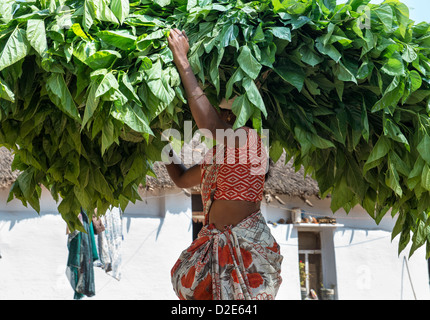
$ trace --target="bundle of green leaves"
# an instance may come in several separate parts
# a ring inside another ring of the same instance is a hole
[[[0,4],[0,143],[15,152],[13,168],[22,172],[11,189],[9,199],[18,198],[38,211],[42,184],[59,203],[58,210],[71,229],[81,229],[77,216],[81,207],[102,215],[110,205],[124,207],[139,199],[138,188],[152,172],[152,163],[159,160],[162,147],[161,132],[168,128],[182,129],[184,120],[191,119],[183,89],[167,43],[167,34],[175,27],[186,31],[191,45],[189,56],[192,68],[210,100],[216,107],[222,99],[236,97],[231,108],[236,115],[235,128],[251,120],[255,129],[269,129],[270,155],[275,162],[284,151],[297,168],[303,166],[318,182],[322,197],[332,195],[331,209],[335,212],[342,208],[348,212],[356,205],[361,205],[378,224],[388,212],[398,218],[391,237],[400,235],[399,253],[412,241],[410,255],[425,243],[430,254],[430,118],[430,24],[410,21],[408,7],[397,0],[387,0],[380,4],[370,4],[368,0],[353,0],[340,4],[333,0],[269,0],[257,1],[223,0],[41,0],[27,1],[3,0]]]

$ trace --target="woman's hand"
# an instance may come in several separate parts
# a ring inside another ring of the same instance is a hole
[[[185,31],[181,31],[175,28],[171,30],[168,38],[167,38],[171,52],[172,51],[173,56],[173,60],[175,64],[178,68],[182,67],[183,68],[188,67],[189,64],[187,56],[190,47],[187,35],[186,36]]]

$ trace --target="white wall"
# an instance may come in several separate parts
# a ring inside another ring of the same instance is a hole
[[[92,299],[176,299],[170,280],[170,271],[181,251],[189,245],[192,239],[191,211],[189,207],[190,199],[182,192],[175,191],[166,201],[166,211],[157,210],[162,195],[147,194],[147,203],[141,202],[128,208],[123,217],[124,240],[122,244],[122,277],[120,282],[108,275],[101,268],[94,268],[96,294]],[[40,217],[35,212],[22,206],[18,200],[5,205],[8,192],[0,192],[0,255],[0,299],[73,299],[73,291],[65,274],[68,253],[67,246],[66,224],[56,212],[56,204],[48,194],[44,191]]]
[[[334,240],[336,247],[336,263],[339,299],[347,300],[352,299],[384,299],[389,300],[418,299],[429,299],[428,270],[423,247],[408,260],[408,249],[397,257],[398,240],[391,241],[391,232],[376,230],[344,229],[336,232]],[[411,280],[408,272],[410,272]]]
[[[404,299],[430,299],[428,264],[426,258],[425,246],[420,248],[409,258],[409,245],[399,256],[398,251],[398,236],[391,242],[391,231],[396,221],[389,211],[378,225],[369,216],[365,210],[360,207],[355,207],[348,215],[341,209],[333,215],[330,209],[330,199],[321,200],[314,197],[309,199],[314,206],[310,206],[300,199],[282,196],[285,206],[275,200],[262,209],[268,221],[275,222],[282,218],[287,220],[290,216],[290,208],[299,207],[308,214],[316,217],[329,216],[335,218],[340,227],[328,230],[323,233],[322,241],[327,241],[324,237],[332,234],[334,250],[333,264],[329,264],[325,267],[335,270],[335,277],[337,284],[337,298],[341,300],[374,299],[391,299],[395,300]],[[285,256],[282,273],[287,287],[282,286],[278,298],[283,299],[299,298],[298,252],[297,245],[297,228],[290,225],[283,225],[279,224],[271,229],[281,246],[281,250]],[[324,254],[333,254],[328,251]],[[312,230],[324,230],[316,228]]]
[[[290,225],[284,224],[280,224],[275,227],[270,226],[273,235],[281,248],[281,253],[283,256],[283,260],[281,274],[283,280],[280,288],[278,292],[277,299],[282,300],[300,300],[300,283],[299,270],[298,247],[298,242],[297,229]]]
[[[170,280],[170,271],[181,251],[188,247],[192,240],[192,230],[190,200],[183,192],[174,189],[167,197],[156,193],[143,193],[144,201],[128,207],[123,217],[124,240],[122,247],[122,279],[118,281],[108,275],[100,268],[95,268],[95,278],[96,296],[90,299],[150,299],[165,300],[176,299]],[[7,191],[0,191],[0,295],[0,299],[73,299],[73,292],[65,274],[68,253],[67,246],[66,224],[56,210],[56,204],[44,189],[40,215],[15,200],[6,205]],[[391,242],[391,229],[394,221],[388,214],[378,227],[359,207],[348,215],[340,212],[335,215],[337,222],[345,225],[333,231],[334,256],[338,299],[413,299],[413,293],[403,256],[397,257],[397,241]],[[297,228],[292,225],[280,224],[275,225],[269,224],[273,234],[280,245],[283,256],[282,272],[283,282],[276,299],[300,299]],[[286,206],[274,202],[261,208],[266,219],[273,222],[290,215],[286,208],[299,207],[316,216],[331,215],[328,200],[310,199],[314,206],[310,207],[300,200],[283,197]],[[428,274],[424,248],[420,248],[408,262],[414,290],[418,299],[429,299]]]

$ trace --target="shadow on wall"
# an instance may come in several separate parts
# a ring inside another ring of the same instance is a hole
[[[61,218],[61,216],[59,213],[51,212],[42,212],[39,214],[35,211],[24,211],[20,212],[20,211],[5,212],[0,210],[0,232],[2,228],[5,224],[6,226],[9,221],[9,231],[13,229],[16,225],[20,223],[20,221],[32,219],[40,219],[45,216],[52,215],[52,216],[57,215]],[[66,229],[66,224],[64,221],[64,226]]]
[[[191,207],[191,198],[186,195],[183,191],[179,189],[171,193],[162,191],[158,193],[150,193],[143,192],[141,195],[142,201],[138,201],[134,204],[130,203],[125,210],[124,215],[134,218],[151,218],[160,220],[160,225],[159,229],[160,231],[167,213],[172,214],[186,214]],[[61,215],[57,211],[57,204],[50,195],[46,196],[49,192],[45,190],[42,191],[42,197],[40,201],[41,207],[41,211],[39,215],[31,206],[25,207],[20,201],[15,199],[8,203],[7,202],[8,189],[4,192],[0,191],[0,228],[5,223],[9,223],[9,231],[21,220],[34,219],[38,219],[46,215],[58,215],[61,219]],[[130,222],[128,218],[127,223],[127,231],[129,230]],[[189,213],[190,217],[191,222],[191,213]]]

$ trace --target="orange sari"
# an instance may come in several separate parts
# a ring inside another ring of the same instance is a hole
[[[217,230],[213,224],[208,225],[208,214],[212,201],[216,179],[219,168],[219,164],[212,164],[207,168],[202,179],[202,196],[206,223],[190,247],[183,251],[171,271],[171,278],[174,290],[181,300],[249,300],[253,299],[266,300],[274,300],[282,280],[280,274],[283,257],[280,253],[280,248],[272,235],[260,210],[256,211],[236,225],[228,227],[223,231]]]

